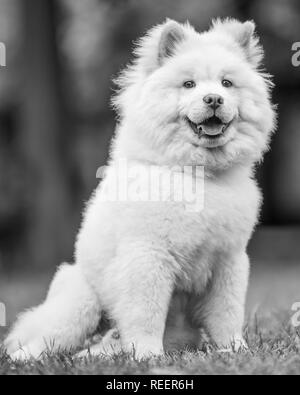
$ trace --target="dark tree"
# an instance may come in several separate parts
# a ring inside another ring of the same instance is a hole
[[[71,138],[67,144],[67,132],[64,128],[63,105],[60,82],[60,72],[56,36],[56,2],[52,0],[31,0],[22,2],[23,9],[25,38],[24,42],[22,71],[23,75],[21,116],[22,136],[25,153],[30,175],[28,189],[30,191],[28,213],[28,231],[27,240],[30,247],[30,259],[33,264],[48,266],[59,264],[61,260],[71,256],[72,234],[71,235],[72,223],[69,190],[68,171],[68,149],[72,142]]]

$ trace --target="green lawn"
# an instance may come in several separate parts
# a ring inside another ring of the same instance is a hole
[[[245,374],[300,374],[300,328],[294,328],[291,323],[292,312],[291,307],[295,302],[300,301],[300,266],[285,266],[275,264],[259,266],[253,272],[250,285],[247,312],[247,324],[244,331],[250,347],[250,351],[237,354],[220,354],[214,351],[193,353],[185,352],[156,360],[152,360],[138,363],[125,356],[121,356],[112,360],[106,359],[88,359],[84,361],[76,361],[69,355],[49,356],[40,362],[12,363],[5,355],[0,353],[0,374],[36,374],[40,375],[49,374],[135,374]],[[0,281],[0,301],[5,288],[6,292],[8,309],[12,309],[14,315],[18,309],[30,306],[30,299],[36,303],[44,292],[47,279],[39,280],[40,285],[35,288],[29,279],[21,281]],[[18,296],[13,295],[20,295],[21,299],[17,302]],[[9,313],[9,320],[14,319]],[[34,284],[38,283],[36,278]]]

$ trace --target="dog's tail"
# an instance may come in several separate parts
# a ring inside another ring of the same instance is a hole
[[[14,353],[22,347],[28,347],[34,356],[41,352],[46,351],[48,347],[54,351],[75,349],[82,345],[87,336],[93,334],[96,330],[101,318],[101,307],[97,296],[86,281],[78,265],[73,265],[63,264],[57,272],[51,285],[46,299],[44,303],[38,307],[22,314],[19,318],[5,342],[6,349],[10,355]]]

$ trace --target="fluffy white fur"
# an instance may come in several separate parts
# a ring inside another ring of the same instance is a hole
[[[172,166],[205,165],[205,209],[198,213],[187,212],[182,204],[170,201],[165,203],[103,202],[101,183],[95,192],[87,208],[76,245],[76,262],[74,266],[63,266],[57,274],[44,304],[20,317],[5,342],[9,354],[14,358],[38,357],[49,347],[54,350],[78,348],[97,327],[102,310],[109,314],[116,326],[106,337],[103,342],[90,351],[95,354],[134,350],[137,359],[160,354],[165,351],[190,345],[197,347],[201,343],[200,328],[204,327],[216,346],[225,348],[246,346],[243,337],[244,308],[249,272],[249,261],[246,251],[247,245],[258,219],[261,196],[253,176],[254,165],[261,160],[269,145],[270,137],[275,125],[275,117],[269,94],[271,84],[268,76],[259,70],[263,55],[254,31],[256,26],[251,22],[241,23],[235,20],[215,21],[210,31],[199,34],[189,24],[183,25],[169,20],[150,31],[140,42],[135,52],[135,62],[125,70],[117,81],[121,89],[113,100],[119,115],[119,123],[112,150],[110,167],[121,158],[127,160],[129,164],[154,165],[170,170]],[[210,111],[203,101],[203,96],[214,93],[224,97],[224,104],[217,114],[226,123],[232,123],[217,143],[195,135],[186,118],[197,124],[201,123]],[[184,89],[183,83],[192,79],[197,85],[191,89]],[[232,81],[234,85],[229,88],[222,85],[223,78]]]

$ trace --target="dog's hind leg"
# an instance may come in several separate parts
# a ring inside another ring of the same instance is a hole
[[[74,266],[65,264],[60,267],[52,283],[47,297],[44,303],[38,307],[22,314],[17,321],[11,332],[5,341],[4,346],[12,359],[27,359],[31,357],[37,358],[47,351],[55,352],[62,351],[71,351],[81,346],[88,335],[93,333],[97,328],[101,314],[101,307],[98,298],[83,276],[79,266],[75,265]]]

